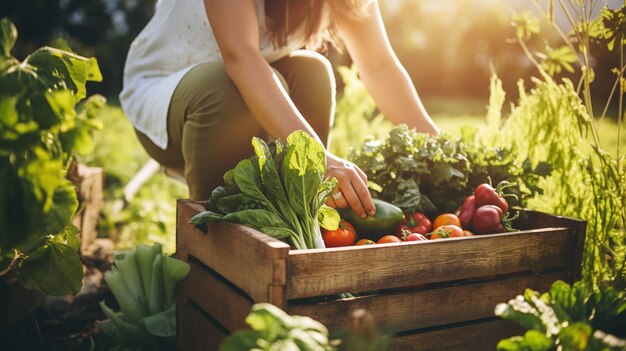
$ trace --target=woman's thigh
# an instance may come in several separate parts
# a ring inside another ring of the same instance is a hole
[[[227,74],[222,62],[212,62],[201,64],[192,69],[180,82],[171,101],[168,118],[168,131],[172,144],[179,145],[184,161],[184,173],[190,192],[190,197],[195,200],[207,200],[214,188],[222,183],[222,176],[228,170],[234,167],[239,160],[249,157],[252,153],[250,142],[253,136],[264,137],[266,133],[252,115],[236,87]]]

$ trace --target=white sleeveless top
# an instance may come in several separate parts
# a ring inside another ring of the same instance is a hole
[[[203,0],[158,0],[154,16],[130,46],[124,70],[123,89],[119,95],[121,106],[136,129],[148,136],[155,144],[164,149],[168,144],[167,127],[167,115],[170,101],[176,87],[185,74],[196,65],[204,62],[221,61],[222,57],[206,15]],[[276,48],[273,44],[265,22],[264,0],[254,0],[259,28],[259,46],[261,55],[270,63],[275,61],[304,46],[303,34],[304,26],[294,35],[289,37],[287,46]]]

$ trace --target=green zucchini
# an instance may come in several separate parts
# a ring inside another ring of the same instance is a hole
[[[360,239],[369,239],[375,241],[388,234],[394,234],[398,226],[404,220],[404,214],[400,208],[390,203],[377,199],[372,199],[376,208],[376,214],[373,216],[368,216],[364,218],[359,217],[351,208],[340,209],[339,212],[342,218],[352,224],[355,228]]]

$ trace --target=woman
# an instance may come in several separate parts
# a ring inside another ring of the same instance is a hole
[[[424,109],[409,78],[390,47],[377,3],[371,0],[198,0],[159,0],[153,18],[131,45],[125,68],[124,88],[120,96],[121,104],[135,127],[139,139],[150,155],[165,167],[183,169],[191,199],[206,200],[214,187],[220,184],[224,173],[250,154],[249,142],[254,135],[285,139],[294,130],[304,130],[325,146],[334,113],[335,85],[330,64],[322,55],[299,48],[315,46],[328,37],[340,38],[356,65],[367,88],[382,112],[394,123],[404,123],[421,131],[435,134],[439,131]],[[338,186],[328,204],[337,207],[351,207],[362,217],[376,212],[368,190],[366,175],[355,165],[327,152],[327,176],[337,178]]]

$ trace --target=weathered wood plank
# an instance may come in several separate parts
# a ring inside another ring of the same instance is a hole
[[[425,351],[455,351],[459,350],[470,351],[474,351],[495,350],[498,342],[502,339],[516,335],[520,335],[524,332],[518,327],[510,322],[502,320],[491,320],[483,322],[470,323],[433,330],[402,336],[395,338],[390,349],[396,351],[410,351],[414,350]]]
[[[250,299],[244,296],[217,278],[211,273],[198,265],[191,262],[191,269],[189,274],[181,283],[180,287],[189,300],[193,302],[206,313],[212,316],[227,329],[233,331],[246,328],[245,318],[249,313],[253,303]]]
[[[587,222],[577,219],[568,217],[552,215],[543,212],[527,210],[525,212],[528,218],[529,227],[533,229],[539,229],[545,227],[566,227],[573,228],[577,234],[575,254],[575,257],[570,268],[573,274],[573,280],[575,281],[581,279],[582,269],[582,262],[587,226]]]
[[[204,208],[200,205],[189,201],[179,200],[177,204],[177,257],[185,261],[189,261],[189,254],[246,292],[255,301],[268,301],[280,303],[283,299],[284,293],[280,291],[286,280],[286,272],[276,271],[281,267],[286,266],[274,262],[286,259],[289,251],[289,245],[250,228],[240,225],[224,222],[220,222],[209,224],[205,233],[189,223],[189,219]]]
[[[422,290],[403,292],[391,292],[360,297],[313,304],[294,304],[287,307],[290,314],[305,315],[315,319],[326,325],[331,330],[339,330],[349,327],[351,313],[358,309],[365,309],[371,313],[379,326],[389,326],[398,331],[405,331],[486,318],[494,316],[494,309],[497,303],[505,302],[524,292],[526,288],[545,291],[558,279],[568,280],[569,276],[568,272],[558,272],[547,274],[529,274],[524,276],[479,283],[438,288],[426,288]]]
[[[209,350],[218,350],[219,346],[227,335],[209,319],[196,307],[187,301],[184,296],[180,296],[177,300],[177,343],[180,350],[186,351]]]
[[[421,242],[340,248],[290,251],[288,261],[287,299],[291,299],[407,286],[534,270],[540,271],[556,267],[571,267],[576,260],[578,235],[571,228],[543,228],[535,230]]]

